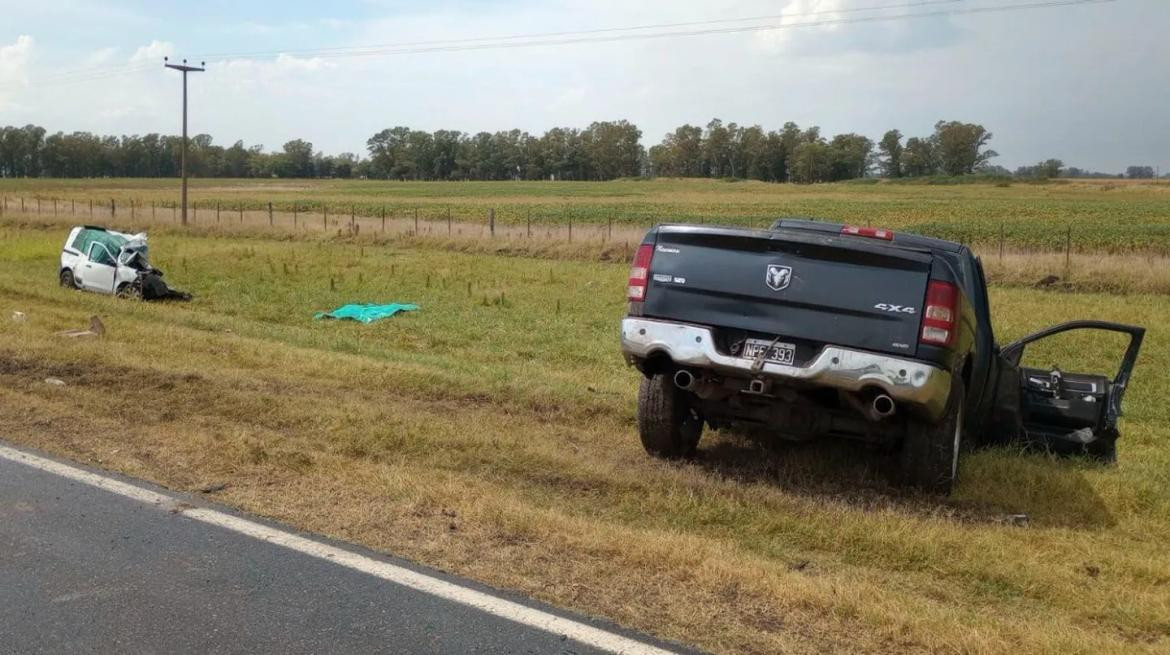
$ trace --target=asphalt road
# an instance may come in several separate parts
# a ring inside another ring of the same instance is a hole
[[[606,652],[595,647],[457,602],[386,580],[330,561],[193,518],[174,505],[153,505],[0,456],[0,653],[580,653]],[[649,645],[655,642],[597,622],[359,548],[303,534],[329,548],[342,548],[359,560],[387,563],[496,597]],[[288,529],[132,480],[132,485],[272,529]]]

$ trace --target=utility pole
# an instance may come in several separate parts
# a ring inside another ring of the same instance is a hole
[[[205,62],[201,62],[200,67],[188,66],[185,58],[182,64],[169,64],[168,58],[164,56],[164,67],[181,71],[183,80],[182,87],[182,133],[181,156],[181,203],[182,207],[181,220],[182,225],[187,225],[187,176],[186,159],[188,142],[187,129],[187,72],[204,72]]]

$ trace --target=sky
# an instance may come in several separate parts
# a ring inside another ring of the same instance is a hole
[[[0,125],[39,124],[51,132],[88,131],[103,134],[180,133],[181,75],[163,67],[163,57],[207,62],[207,71],[189,77],[190,134],[209,133],[222,146],[239,140],[271,150],[300,137],[327,153],[365,153],[365,142],[375,131],[394,126],[474,132],[519,128],[537,135],[554,126],[584,127],[596,120],[629,120],[640,127],[647,147],[683,123],[704,125],[713,118],[777,130],[787,121],[820,126],[824,135],[855,131],[876,140],[893,127],[907,136],[928,136],[939,119],[981,123],[993,133],[994,162],[1010,169],[1053,157],[1082,168],[1118,173],[1130,165],[1170,166],[1170,0],[1123,0],[984,13],[983,8],[1042,3],[1046,0],[436,0],[426,2],[390,0],[179,3],[63,0],[0,1]],[[537,39],[544,44],[468,49],[466,45],[522,45],[525,39],[499,40],[517,34],[584,33]],[[716,29],[718,33],[631,38]],[[355,47],[385,46],[355,57]],[[681,23],[692,25],[627,29]]]

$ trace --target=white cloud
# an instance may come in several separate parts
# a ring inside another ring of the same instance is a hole
[[[18,94],[20,87],[27,86],[29,67],[35,42],[32,36],[26,35],[21,35],[10,45],[0,46],[0,110],[8,109],[16,106],[15,98]]]
[[[173,43],[164,41],[153,40],[150,44],[138,47],[129,59],[129,63],[134,64],[157,64],[161,67],[164,57],[174,56],[176,50]]]
[[[87,68],[102,66],[111,62],[115,59],[119,49],[116,47],[104,47],[93,51],[84,58],[84,66]]]
[[[21,35],[10,45],[0,46],[0,79],[6,84],[18,83],[23,84],[27,83],[27,71],[35,41],[33,37],[28,35]]]

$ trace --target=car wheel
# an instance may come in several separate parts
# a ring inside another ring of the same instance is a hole
[[[902,483],[909,486],[944,495],[949,494],[958,477],[959,458],[964,449],[963,429],[965,396],[965,387],[960,377],[953,378],[946,409],[942,418],[934,423],[916,420],[909,421],[900,454],[900,470]]]
[[[63,269],[59,275],[60,286],[62,287],[76,290],[77,286],[73,272],[69,269]]]
[[[653,456],[663,458],[679,458],[693,455],[700,439],[703,425],[702,420],[687,403],[686,393],[674,386],[670,375],[658,374],[642,380],[638,398],[637,424],[640,438],[645,451]]]
[[[124,283],[119,286],[116,293],[117,297],[125,299],[141,299],[142,296],[140,288],[131,283]]]

